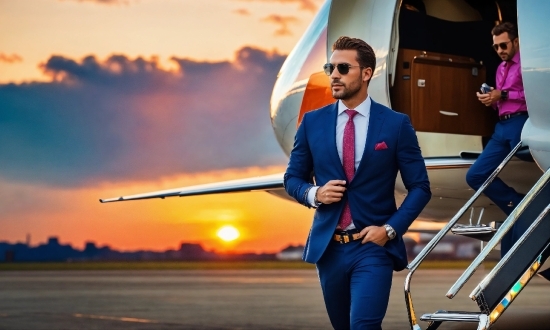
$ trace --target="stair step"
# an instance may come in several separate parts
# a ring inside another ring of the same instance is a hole
[[[441,311],[431,314],[425,314],[420,317],[420,320],[424,321],[435,322],[451,321],[454,322],[479,322],[481,317],[485,317],[486,314],[479,312],[452,311]]]
[[[484,241],[489,241],[494,235],[501,223],[494,222],[489,225],[482,224],[480,225],[456,225],[455,227],[451,228],[451,232],[456,235],[459,235],[477,239]]]

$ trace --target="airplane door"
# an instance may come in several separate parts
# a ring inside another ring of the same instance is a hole
[[[333,0],[331,6],[328,19],[327,40],[327,58],[330,58],[333,43],[341,36],[347,36],[359,38],[365,40],[374,49],[376,57],[377,64],[369,86],[369,93],[375,101],[390,107],[390,97],[388,89],[388,70],[395,13],[399,6],[397,0]]]

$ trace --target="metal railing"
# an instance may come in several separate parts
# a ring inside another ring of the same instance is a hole
[[[522,146],[521,140],[486,180],[482,185],[466,203],[456,214],[432,239],[408,266],[409,272],[406,277],[404,285],[405,300],[408,312],[411,329],[415,330],[419,330],[421,329],[417,322],[417,318],[415,313],[410,290],[413,275],[417,269],[427,256],[443,238],[473,204],[481,194],[494,180],[510,160]],[[479,265],[471,271],[472,274]],[[484,250],[488,248],[487,245]],[[498,232],[501,232],[500,228]]]
[[[449,298],[453,298],[473,274],[479,265],[484,261],[487,256],[502,239],[504,236],[512,227],[524,211],[538,195],[542,188],[546,185],[550,178],[550,171],[546,171],[531,189],[524,198],[510,214],[493,237],[456,282],[455,282],[446,295]],[[508,253],[499,264],[501,264],[510,257],[511,253]],[[495,269],[491,273],[496,274]]]

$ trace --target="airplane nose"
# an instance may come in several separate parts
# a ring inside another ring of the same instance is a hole
[[[329,12],[332,1],[326,1],[307,31],[287,58],[280,71],[271,95],[270,108],[270,113],[273,129],[278,141],[288,156],[293,147],[296,130],[304,113],[333,102],[325,101],[333,96],[330,90],[330,79],[322,68],[327,62],[327,28]]]

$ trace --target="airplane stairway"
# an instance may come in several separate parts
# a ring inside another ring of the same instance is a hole
[[[469,297],[477,303],[479,310],[474,312],[462,311],[449,311],[441,310],[431,314],[424,314],[418,319],[428,322],[426,330],[435,330],[444,322],[478,322],[478,330],[487,330],[493,325],[535,274],[550,254],[550,169],[548,169],[531,189],[520,203],[494,233],[483,249],[445,295],[450,299],[454,298],[459,291],[491,252],[500,242],[506,233],[516,224],[514,230],[524,231],[523,235],[480,283],[476,287]],[[413,275],[419,265],[471,206],[483,191],[493,180],[511,158],[521,147],[521,141],[470,199],[449,222],[426,246],[419,254],[407,267],[409,271],[405,281],[405,297],[411,329],[416,330],[422,329],[419,324],[415,313],[410,289]]]

